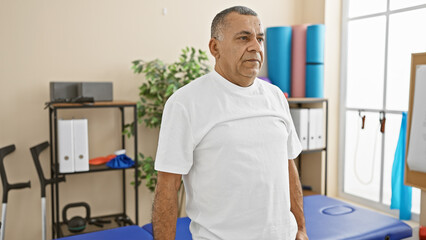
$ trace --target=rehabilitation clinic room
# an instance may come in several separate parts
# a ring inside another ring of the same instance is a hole
[[[211,23],[216,14],[233,6],[246,6],[256,12],[264,30],[264,61],[253,84],[282,91],[280,106],[288,107],[301,145],[301,152],[294,161],[303,191],[303,209],[307,236],[311,239],[426,239],[426,130],[425,125],[426,93],[426,33],[421,26],[426,20],[426,0],[266,0],[262,1],[206,0],[102,0],[0,0],[0,110],[0,163],[2,198],[1,239],[69,239],[153,239],[152,212],[158,174],[154,169],[164,105],[173,93],[193,80],[214,70],[215,60],[209,49]],[[175,198],[177,205],[171,212],[177,210],[176,239],[192,239],[186,207],[187,193],[182,183]],[[177,123],[166,138],[174,139],[183,130]],[[227,190],[238,191],[238,186],[227,185],[217,198],[226,198]],[[252,174],[247,182],[255,184],[257,174]],[[226,175],[217,182],[228,182]],[[248,194],[251,199],[260,197]]]

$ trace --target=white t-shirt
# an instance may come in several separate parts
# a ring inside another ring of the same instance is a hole
[[[173,94],[167,102],[164,110],[155,165],[155,169],[159,171],[182,174],[187,198],[186,212],[191,220],[190,230],[194,239],[223,240],[279,240],[295,239],[297,231],[297,224],[290,210],[288,160],[296,158],[302,149],[289,112],[288,103],[280,89],[273,85],[258,79],[249,87],[240,87],[230,82],[214,71],[193,81]]]

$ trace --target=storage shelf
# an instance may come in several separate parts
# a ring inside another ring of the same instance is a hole
[[[299,162],[298,166],[299,174],[301,174],[302,156],[304,154],[309,154],[313,153],[324,152],[324,158],[321,157],[321,161],[323,158],[325,162],[324,177],[323,175],[324,187],[324,195],[327,195],[327,161],[328,155],[327,151],[328,141],[328,99],[324,98],[289,98],[287,99],[290,108],[324,108],[325,114],[325,130],[324,134],[325,138],[325,144],[324,148],[315,149],[303,150],[299,156]]]
[[[50,105],[51,110],[52,109],[57,108],[55,109],[74,108],[100,108],[104,107],[108,108],[113,107],[131,107],[136,105],[136,102],[125,101],[121,101],[117,100],[117,101],[100,102],[88,103],[54,103]]]
[[[120,170],[133,169],[134,171],[134,166],[127,168],[123,168],[119,169],[115,168],[111,168],[107,166],[105,165],[107,164],[103,164],[99,165],[89,165],[89,171],[85,171],[68,173],[64,173],[58,172],[58,175],[69,175],[80,174],[97,172],[114,171]],[[55,169],[56,168],[52,167],[53,171],[55,171]]]
[[[324,151],[328,150],[325,148],[319,148],[321,149],[316,149],[302,150],[302,152],[303,154],[308,153],[312,153]]]
[[[302,193],[303,191],[303,196],[317,195],[321,194],[310,190],[303,190]]]
[[[68,173],[59,173],[58,152],[58,132],[57,126],[58,112],[65,110],[87,109],[114,108],[118,108],[120,111],[121,120],[120,127],[122,132],[125,125],[125,109],[131,109],[133,113],[133,122],[137,122],[137,103],[129,101],[112,101],[110,102],[80,103],[54,103],[49,105],[49,121],[50,141],[53,145],[50,149],[51,160],[50,164],[51,168],[51,177],[56,178],[66,175],[84,174],[98,172],[114,171],[121,170],[122,180],[123,186],[121,192],[123,200],[122,205],[123,213],[105,216],[100,217],[102,218],[112,218],[112,223],[108,224],[104,224],[103,228],[93,225],[88,224],[83,232],[73,233],[68,231],[66,224],[60,223],[60,219],[59,215],[60,211],[59,206],[60,206],[59,195],[60,188],[58,182],[53,183],[51,189],[52,238],[75,235],[79,234],[119,227],[121,226],[115,221],[115,217],[127,217],[126,180],[126,169],[134,169],[134,181],[137,182],[138,176],[138,133],[136,130],[133,137],[133,147],[135,155],[133,159],[135,161],[135,165],[129,168],[121,169],[116,169],[107,167],[106,164],[98,165],[89,165],[89,171]],[[132,188],[134,189],[135,209],[134,207],[135,217],[131,223],[139,224],[138,218],[139,206],[138,186],[136,185]],[[121,135],[121,148],[126,150],[125,141],[125,136]]]
[[[100,227],[93,224],[86,224],[86,228],[83,231],[74,233],[69,231],[66,223],[60,222],[59,225],[60,225],[59,230],[60,230],[59,235],[60,237],[64,237],[76,235],[80,234],[93,232],[120,227],[125,225],[124,224],[123,222],[118,222],[115,220],[119,217],[126,218],[131,222],[128,224],[126,224],[126,226],[131,225],[135,225],[127,215],[119,213],[121,214],[114,214],[101,216],[91,217],[93,219],[97,218],[95,219],[109,220],[112,222],[103,224],[102,223],[103,227]]]
[[[328,100],[329,99],[321,98],[288,98],[287,100],[289,104],[301,104],[318,103],[327,102]]]

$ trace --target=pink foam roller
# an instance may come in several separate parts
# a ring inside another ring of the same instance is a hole
[[[291,97],[305,97],[305,81],[306,49],[306,36],[307,24],[298,25],[292,26],[292,56],[291,89]]]

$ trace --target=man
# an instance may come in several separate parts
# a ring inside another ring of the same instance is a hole
[[[175,239],[178,200],[177,196],[182,174],[187,196],[186,211],[191,220],[190,230],[194,239],[221,240],[262,240],[307,239],[304,220],[301,187],[293,160],[301,151],[301,146],[296,134],[289,112],[288,104],[282,92],[277,87],[256,78],[263,63],[264,53],[264,31],[260,21],[255,12],[245,7],[232,7],[221,12],[213,20],[211,29],[210,52],[216,58],[215,71],[193,81],[173,94],[165,105],[155,166],[158,171],[158,181],[155,194],[153,213],[154,236],[156,240]]]

